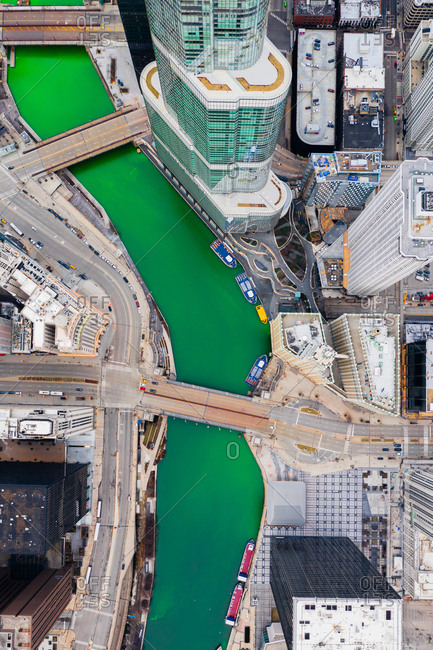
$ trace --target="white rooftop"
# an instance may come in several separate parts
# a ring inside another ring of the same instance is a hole
[[[352,0],[348,1],[344,0],[340,0],[340,21],[357,20],[364,18],[369,18],[378,17],[381,15],[380,8],[380,0]]]
[[[305,525],[306,511],[306,484],[302,481],[268,481],[267,500],[267,525],[298,527]]]
[[[361,342],[365,357],[367,362],[368,382],[370,390],[372,394],[372,400],[375,404],[391,410],[395,404],[395,381],[396,359],[396,342],[394,337],[389,335],[385,317],[365,317],[360,319],[359,327]]]
[[[329,649],[344,648],[371,650],[401,650],[401,616],[402,606],[400,600],[370,600],[342,598],[338,599],[310,599],[294,598],[294,611],[293,650],[311,650],[316,649],[322,645]]]
[[[298,29],[297,93],[297,105],[296,114],[297,134],[300,139],[307,144],[333,147],[335,140],[336,56],[336,32],[332,30],[312,30]],[[320,41],[320,49],[314,49],[314,43]]]
[[[53,422],[49,420],[28,419],[24,419],[19,422],[19,434],[26,436],[42,437],[51,436],[53,432]]]
[[[366,68],[374,68],[383,69],[383,61],[384,47],[383,34],[362,32],[363,33],[344,33],[344,45],[345,67],[352,67],[357,65]]]

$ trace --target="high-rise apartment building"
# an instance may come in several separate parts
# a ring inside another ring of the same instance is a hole
[[[11,579],[8,569],[0,569],[0,648],[26,648],[30,650],[36,650],[61,613],[66,607],[72,596],[72,566],[58,569],[45,569],[31,581],[27,584],[22,581]]]
[[[433,570],[432,566],[433,548],[433,472],[430,467],[411,468],[403,474],[404,500],[403,537],[404,568],[403,575],[403,582],[405,590],[412,598],[432,600],[433,596]]]
[[[302,181],[302,195],[307,206],[327,207],[358,207],[363,205],[368,197],[379,184],[382,152],[343,152],[337,151],[331,154],[310,154]]]
[[[270,170],[272,158],[291,80],[291,70],[287,61],[265,36],[267,0],[248,0],[220,2],[199,2],[194,5],[172,0],[163,3],[159,0],[146,0],[156,60],[143,70],[141,84],[159,158],[219,227],[225,231],[241,232],[270,230],[287,207],[288,189]]]
[[[400,359],[399,348],[400,332],[398,315],[344,314],[329,324],[334,349],[340,354],[336,361],[338,369],[338,379],[349,400],[376,411],[396,415],[400,415]]]
[[[423,20],[433,18],[433,0],[404,0],[404,24],[406,28],[412,29],[416,28],[422,19]]]
[[[419,155],[433,156],[433,20],[423,20],[419,24],[410,42],[405,58],[403,78],[403,92],[407,122],[406,127],[405,144]]]
[[[134,67],[138,78],[140,77],[143,68],[154,59],[154,54],[149,25],[146,9],[145,0],[117,0],[117,2],[126,36]]]
[[[329,647],[366,648],[373,647],[377,650],[400,650],[402,641],[401,634],[401,601],[399,596],[373,566],[350,539],[342,537],[272,537],[270,564],[271,585],[288,650],[308,650],[325,645]]]
[[[361,296],[375,295],[409,275],[433,259],[433,162],[424,158],[414,160],[404,161],[379,192],[373,198],[355,221],[344,234],[342,239],[336,241],[328,250],[330,255],[335,248],[335,257],[340,258],[343,253],[343,285],[349,294]]]
[[[87,513],[87,483],[88,465],[77,463],[72,464],[32,462],[0,462],[0,518],[2,522],[0,529],[0,554],[43,555],[74,526]]]

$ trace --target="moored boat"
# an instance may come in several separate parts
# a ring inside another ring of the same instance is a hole
[[[266,324],[268,322],[268,318],[267,317],[266,312],[262,305],[260,304],[261,305],[257,305],[256,308],[257,312],[262,323]]]
[[[255,542],[252,538],[246,545],[238,574],[238,581],[242,582],[246,582],[254,555],[255,546]]]
[[[242,292],[245,297],[251,304],[255,304],[257,301],[257,295],[253,288],[253,287],[246,273],[245,272],[238,274],[235,278]]]
[[[216,254],[227,266],[231,268],[236,268],[237,264],[236,260],[230,251],[221,240],[218,239],[211,243],[210,247]]]
[[[252,386],[256,386],[267,365],[268,361],[267,359],[267,355],[262,355],[256,360],[249,373],[244,382]]]
[[[243,591],[243,587],[239,582],[234,588],[228,609],[227,614],[225,618],[225,622],[227,625],[234,626],[239,608],[242,595]]]

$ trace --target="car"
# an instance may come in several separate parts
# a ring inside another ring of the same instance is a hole
[[[138,301],[136,301],[136,306],[139,307],[140,306]]]
[[[312,112],[320,112],[320,109],[316,108],[312,110],[314,111]]]
[[[328,62],[328,63],[332,63],[335,62],[335,59],[331,58],[333,59],[329,59]]]
[[[138,306],[137,310],[140,315],[141,313],[141,308],[139,307]]]
[[[385,458],[381,457],[377,457],[378,460],[382,460]]]
[[[87,238],[86,240],[84,237],[83,242],[83,243],[88,244]]]
[[[430,263],[426,263],[428,264],[425,264],[424,268],[429,269],[430,267]]]
[[[73,227],[71,227],[71,231],[73,234],[77,234],[77,230]]]
[[[105,262],[111,266],[111,262],[107,259],[105,259]]]
[[[37,243],[37,247],[40,248],[41,248],[45,245],[41,242],[39,240]]]
[[[71,227],[69,223],[65,221],[65,226],[69,229],[71,229]]]
[[[93,251],[95,255],[99,256],[100,255],[99,251],[98,251],[94,249]]]
[[[318,105],[320,103],[320,99],[318,98],[314,98],[312,101],[313,105]]]
[[[152,393],[156,393],[156,390],[154,389],[150,389],[150,391],[148,392]]]
[[[124,275],[123,279],[125,283],[128,283],[128,280]]]
[[[83,388],[76,388],[76,391],[81,392],[83,391]]]
[[[389,451],[389,448],[383,448],[382,451]]]
[[[76,267],[74,265],[70,264],[70,268],[74,270],[76,270]]]
[[[65,400],[69,397],[67,396],[60,396],[61,401],[62,400]]]
[[[328,127],[330,128],[334,128],[335,126],[333,122],[332,121],[328,121],[327,124]]]
[[[397,117],[398,116],[394,115],[393,120],[395,123],[397,121]]]
[[[6,391],[0,391],[0,394],[6,394]]]
[[[8,170],[10,170],[14,169],[14,166],[10,166],[9,165]]]
[[[17,395],[22,396],[22,393],[19,391],[15,391],[15,393],[13,394]]]
[[[115,264],[111,264],[111,265],[113,269],[117,269],[117,266]]]
[[[397,114],[397,110],[395,107],[393,112],[395,116]]]
[[[311,109],[311,106],[307,106],[306,105],[305,110],[307,110]]]
[[[36,241],[30,237],[29,236],[29,240],[32,245],[36,245]]]
[[[334,41],[330,41],[329,43],[328,41],[328,46],[334,45],[336,43]]]
[[[79,274],[79,277],[84,280],[85,280],[89,279],[87,277],[83,272],[83,274]]]
[[[133,288],[131,284],[128,285],[131,291],[133,291]]]
[[[79,233],[77,233],[77,237],[81,239],[83,239],[83,235],[82,235]]]
[[[395,61],[394,64],[394,68],[397,68],[397,61]]]
[[[94,251],[95,250],[94,247],[89,244],[88,246],[90,250]]]
[[[118,269],[117,272],[121,275],[123,275],[123,271],[120,269]]]
[[[31,226],[31,228],[33,231],[37,231],[37,228],[33,226]]]
[[[49,265],[47,265],[46,268],[49,272],[53,272],[53,268]]]
[[[137,296],[134,292],[133,294],[133,299],[136,300],[137,300]]]
[[[7,224],[7,221],[3,218],[1,218],[1,223],[6,224]]]
[[[108,308],[109,312],[112,312],[112,307],[110,302],[108,305]]]
[[[152,381],[153,386],[154,385],[158,385],[158,382],[156,381]]]
[[[8,394],[12,394],[12,395],[16,393],[13,391],[8,391]]]
[[[328,92],[333,93],[335,93],[335,90],[331,88],[328,88]]]

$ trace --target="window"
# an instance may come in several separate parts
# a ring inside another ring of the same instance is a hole
[[[392,614],[391,610],[387,610],[386,613],[386,620],[391,620],[392,616],[390,615]]]
[[[311,639],[310,638],[310,633],[306,632],[308,633],[305,633],[304,638],[307,640]]]
[[[346,605],[345,608],[346,611],[352,611],[352,606],[350,605]]]

